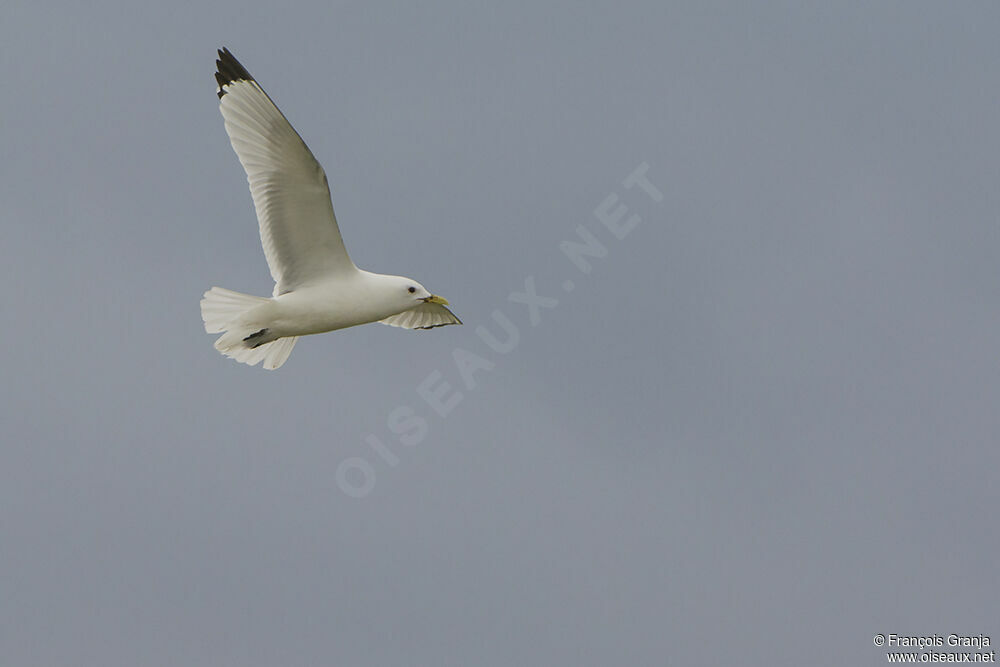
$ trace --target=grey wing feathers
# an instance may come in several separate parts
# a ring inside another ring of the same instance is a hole
[[[275,284],[275,295],[285,293],[323,276],[356,269],[344,246],[334,213],[325,173],[302,139],[249,72],[226,48],[219,52],[216,75],[221,110],[232,145],[247,175],[259,223],[262,244]]]

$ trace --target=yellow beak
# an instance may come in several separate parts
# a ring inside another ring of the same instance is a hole
[[[437,304],[444,305],[449,305],[448,300],[443,297],[435,295],[432,295],[423,299],[424,302]]]

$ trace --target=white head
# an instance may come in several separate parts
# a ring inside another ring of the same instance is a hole
[[[380,289],[383,293],[388,292],[386,296],[395,305],[399,306],[398,313],[424,303],[433,303],[447,306],[448,301],[442,297],[432,294],[418,282],[406,277],[383,275],[379,276],[381,284]]]

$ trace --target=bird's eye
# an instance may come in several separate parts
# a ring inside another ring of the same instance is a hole
[[[414,293],[416,292],[416,288],[412,286],[411,285],[408,289],[409,293]]]

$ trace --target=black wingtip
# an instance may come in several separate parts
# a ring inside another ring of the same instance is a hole
[[[237,81],[254,81],[253,77],[247,70],[231,53],[226,47],[218,50],[218,59],[216,60],[217,70],[215,75],[219,88],[217,94],[220,99],[225,95],[227,86]]]

